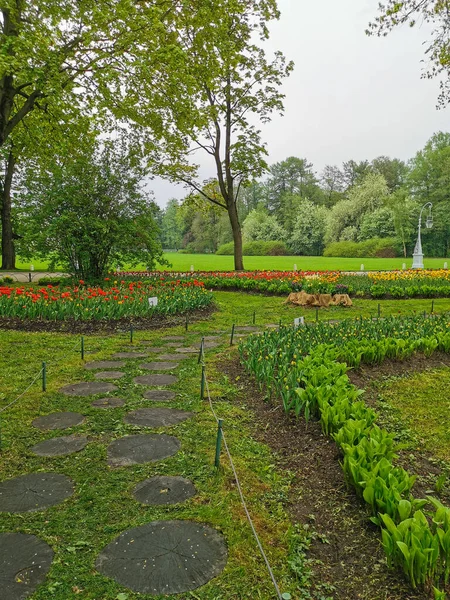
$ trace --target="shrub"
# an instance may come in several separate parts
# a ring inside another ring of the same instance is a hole
[[[378,257],[382,257],[386,258],[398,256],[397,241],[393,238],[374,238],[361,242],[357,242],[343,241],[330,243],[325,249],[323,255],[329,257],[363,258]]]
[[[265,242],[261,241],[256,241],[254,242],[250,242],[243,245],[243,252],[244,256],[284,256],[289,255],[288,249],[284,243],[277,241],[269,241]],[[226,244],[221,245],[216,252],[216,255],[233,255],[234,251],[234,243],[231,242]]]

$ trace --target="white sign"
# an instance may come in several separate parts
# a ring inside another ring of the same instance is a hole
[[[364,271],[364,264],[361,264],[360,269],[362,271]]]
[[[158,302],[158,298],[156,297],[150,297],[149,299],[148,297],[149,307],[152,307],[157,306]]]
[[[303,316],[294,319],[294,327],[296,328],[305,324],[304,318]]]
[[[299,270],[297,268],[297,264],[294,264],[294,266],[293,270],[295,271]]]
[[[444,264],[444,269],[447,269],[448,268],[448,264],[446,261]]]
[[[194,272],[195,268],[194,270],[194,265],[191,265],[190,270],[192,272]]]
[[[31,264],[30,267],[30,271],[34,271],[34,265]]]
[[[406,270],[406,263],[403,263],[402,265],[402,269],[405,270]]]

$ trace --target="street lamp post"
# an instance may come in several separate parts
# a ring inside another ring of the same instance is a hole
[[[424,269],[423,258],[423,253],[422,248],[421,237],[422,215],[425,208],[429,206],[429,213],[427,217],[425,225],[427,229],[431,229],[433,225],[433,218],[431,213],[432,203],[428,202],[422,207],[419,218],[418,229],[418,236],[413,255],[413,260],[412,269]]]

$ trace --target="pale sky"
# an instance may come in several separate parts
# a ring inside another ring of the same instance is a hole
[[[439,87],[438,81],[421,79],[424,56],[424,43],[428,37],[428,29],[403,27],[385,38],[367,37],[365,31],[369,22],[377,13],[378,0],[324,0],[311,2],[306,0],[278,0],[282,18],[271,26],[270,48],[281,50],[287,58],[294,61],[295,69],[282,87],[286,96],[284,117],[275,116],[271,123],[262,127],[263,139],[267,144],[270,165],[291,156],[309,159],[319,174],[326,164],[340,164],[347,160],[371,160],[381,154],[406,160],[420,150],[435,131],[450,131],[449,109],[436,110]],[[183,198],[187,192],[181,187],[159,180],[152,180],[148,187],[154,191],[157,203],[163,207],[171,197]],[[213,166],[206,157],[201,163],[203,177],[214,176]]]

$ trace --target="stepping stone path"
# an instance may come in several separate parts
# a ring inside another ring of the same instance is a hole
[[[140,365],[140,368],[148,370],[152,370],[156,371],[161,370],[169,370],[177,368],[180,364],[170,362],[166,362],[160,361],[161,362],[157,362],[145,363]]]
[[[136,485],[133,491],[133,495],[138,502],[147,505],[169,505],[181,503],[192,497],[196,494],[196,490],[193,484],[188,480],[182,477],[162,476],[157,476],[145,480]]]
[[[84,417],[82,414],[74,412],[58,412],[36,418],[32,422],[33,426],[43,431],[47,430],[64,429],[76,426],[80,424],[84,421]]]
[[[153,522],[125,531],[104,548],[96,562],[96,568],[103,574],[113,579],[120,584],[138,593],[157,595],[177,594],[196,589],[221,573],[226,565],[227,557],[227,547],[222,535],[209,526],[189,521],[164,520]]]
[[[118,368],[119,369],[125,367],[126,362],[122,361],[112,361],[105,360],[103,361],[96,361],[90,362],[85,364],[85,369],[91,370],[102,369],[114,369]]]
[[[93,376],[97,379],[109,379],[116,380],[122,378],[126,374],[120,371],[101,371],[97,373]]]
[[[22,600],[34,593],[38,585],[44,581],[52,563],[54,553],[50,546],[35,536],[21,533],[0,533],[0,597],[6,600]]]
[[[144,427],[156,427],[171,426],[184,421],[193,416],[192,412],[183,411],[169,408],[142,408],[129,412],[124,418],[124,422],[133,425]]]
[[[177,348],[179,346],[180,342],[167,342],[166,345],[166,349],[167,347],[172,348]]]
[[[83,382],[79,383],[67,385],[60,389],[59,391],[66,395],[73,396],[88,396],[92,395],[108,393],[119,389],[113,384],[105,382]]]
[[[145,358],[148,357],[148,351],[144,352],[119,352],[113,355],[112,358],[127,359],[141,358]]]
[[[171,400],[176,397],[176,393],[172,391],[166,390],[161,390],[157,389],[155,390],[150,390],[146,391],[143,395],[144,398],[155,401],[163,402]]]
[[[161,434],[147,434],[143,435],[133,435],[120,438],[115,440],[108,446],[107,453],[108,464],[113,467],[119,467],[158,461],[173,455],[179,450],[181,445],[178,439],[172,436]]]
[[[162,339],[165,341],[184,341],[186,337],[182,336],[173,335],[171,336],[164,336]]]
[[[91,403],[91,406],[99,408],[114,408],[123,406],[126,403],[123,399],[111,397],[112,398],[103,398],[95,400]]]
[[[171,375],[159,374],[150,375],[138,376],[133,379],[134,382],[140,384],[144,385],[157,386],[170,385],[175,384],[178,380],[177,376]]]
[[[70,478],[63,475],[55,473],[46,473],[40,472],[26,475],[7,480],[0,483],[0,512],[7,512],[16,513],[36,511],[42,510],[54,505],[58,504],[73,494],[73,484]]]
[[[58,437],[43,441],[31,448],[31,452],[38,456],[46,456],[50,457],[55,456],[61,456],[74,453],[83,450],[88,442],[88,438],[85,436],[70,435],[72,436],[68,436]]]

